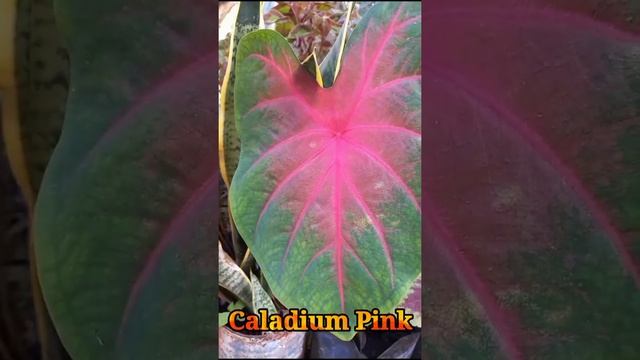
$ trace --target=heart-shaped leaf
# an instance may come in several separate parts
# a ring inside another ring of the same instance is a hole
[[[37,264],[46,302],[65,347],[74,359],[210,359],[216,356],[216,223],[219,177],[217,164],[215,100],[216,68],[216,3],[207,1],[147,0],[113,0],[94,2],[79,0],[60,0],[55,3],[58,23],[69,46],[72,83],[62,135],[44,177],[35,212],[35,229]]]
[[[550,0],[519,1],[503,0],[433,0],[425,3],[425,92],[425,180],[428,185],[424,203],[425,225],[424,272],[425,300],[425,350],[430,358],[640,359],[640,295],[638,277],[640,205],[640,13],[637,3],[624,1]]]
[[[353,313],[354,309],[373,308],[390,311],[403,300],[420,272],[421,100],[421,19],[419,2],[401,3],[378,3],[367,13],[351,36],[345,54],[341,72],[332,88],[321,88],[299,63],[287,41],[275,31],[263,30],[248,34],[239,44],[236,68],[236,117],[242,147],[239,165],[230,190],[231,209],[239,230],[264,273],[275,295],[286,307],[304,307],[313,313]],[[351,332],[336,334],[347,339],[353,336]]]

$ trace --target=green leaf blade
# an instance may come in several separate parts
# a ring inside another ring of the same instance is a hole
[[[389,312],[405,298],[420,271],[420,83],[419,36],[414,35],[420,24],[420,5],[388,3],[379,5],[368,14],[354,34],[357,43],[352,43],[345,55],[344,69],[333,88],[322,89],[299,63],[286,40],[274,31],[257,31],[246,36],[239,44],[235,94],[253,95],[238,97],[235,105],[242,148],[239,166],[231,185],[230,204],[240,232],[263,270],[276,297],[288,307],[304,307],[313,313],[348,313],[353,321],[353,310],[373,307]],[[335,334],[343,338],[352,338],[351,332]]]

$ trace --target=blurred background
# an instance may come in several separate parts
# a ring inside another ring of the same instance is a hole
[[[59,137],[64,117],[65,104],[69,88],[69,61],[64,42],[55,22],[52,0],[0,0],[0,129],[0,360],[45,359],[50,360],[69,359],[56,334],[43,303],[30,249],[30,221],[34,203],[46,166]],[[315,51],[318,62],[322,61],[338,36],[347,16],[348,2],[271,2],[263,2],[263,15],[264,27],[275,30],[287,38],[300,59],[306,59]],[[239,2],[219,2],[219,89],[225,73],[232,29],[234,24],[231,14]],[[232,229],[227,217],[226,188],[223,184],[221,195],[222,221],[219,236],[230,240]],[[355,2],[351,11],[349,30],[353,29],[372,2]],[[392,337],[371,341],[367,351],[379,352],[372,345],[376,342],[382,351],[398,337]],[[359,342],[360,350],[364,351],[364,344]]]
[[[29,234],[31,211],[46,165],[59,136],[64,114],[64,106],[69,86],[68,57],[55,23],[51,0],[0,0],[0,105],[2,109],[0,145],[0,359],[14,360],[29,359],[64,359],[68,358],[53,329],[41,298],[37,279],[31,262]]]

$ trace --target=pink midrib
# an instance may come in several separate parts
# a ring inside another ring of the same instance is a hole
[[[265,214],[274,200],[296,176],[309,166],[318,158],[322,155],[329,145],[326,145],[318,151],[311,157],[307,159],[302,162],[295,168],[280,182],[276,186],[273,192],[269,196],[262,209],[257,222],[256,227],[260,224]]]
[[[292,244],[296,237],[304,219],[310,207],[317,198],[322,187],[326,181],[327,177],[330,175],[330,171],[334,168],[335,164],[332,164],[327,170],[324,176],[316,183],[309,196],[305,202],[301,211],[297,216],[294,225],[294,227],[288,240],[287,246],[281,262],[283,267],[287,258]]]
[[[391,125],[369,125],[349,126],[349,122],[363,98],[372,94],[409,81],[418,80],[421,75],[412,75],[395,79],[368,91],[375,68],[394,31],[399,29],[418,19],[419,16],[410,18],[398,24],[397,22],[402,6],[400,6],[393,15],[382,40],[375,51],[372,61],[363,67],[364,76],[353,106],[344,120],[346,124],[326,120],[309,104],[292,82],[291,69],[288,75],[275,61],[271,53],[267,56],[255,53],[255,57],[276,70],[277,74],[282,78],[293,95],[281,97],[293,97],[302,105],[315,123],[335,134],[333,138],[335,145],[334,160],[327,173],[333,168],[333,200],[335,232],[332,240],[313,255],[305,267],[303,275],[312,263],[322,254],[333,248],[333,257],[336,270],[336,277],[341,309],[345,311],[345,293],[344,250],[350,246],[345,240],[342,221],[343,215],[343,195],[341,185],[344,170],[342,160],[346,158],[347,144],[346,133],[358,130],[376,130],[401,133],[411,136],[420,136],[420,133],[413,130]],[[322,155],[328,145],[300,164],[275,186],[274,191],[270,194],[261,211],[258,220],[259,225],[273,201],[293,178]],[[322,176],[304,203],[301,213],[296,216],[281,264],[283,266],[306,214],[324,181]],[[370,218],[378,236],[383,236],[380,240],[394,277],[390,248],[386,240],[384,227],[357,193],[352,191],[353,195],[365,214]],[[420,210],[419,202],[408,186],[386,162],[368,150],[366,155],[387,171],[392,171],[390,175],[403,190],[417,209]],[[353,248],[353,255],[362,265],[367,274],[377,281]],[[298,133],[275,144],[271,149],[278,147],[282,144],[297,140]],[[279,101],[278,98],[258,103],[252,110]],[[264,153],[254,164],[267,157]]]
[[[304,109],[308,112],[311,117],[311,119],[319,125],[326,126],[326,121],[322,117],[307,101],[302,93],[293,84],[291,79],[293,74],[287,74],[279,67],[277,63],[273,60],[272,55],[269,57],[259,54],[252,54],[251,56],[258,58],[266,64],[275,69],[281,78],[282,77],[290,91],[295,99],[297,99]]]
[[[386,238],[385,230],[383,225],[366,203],[362,196],[362,195],[354,185],[350,174],[345,174],[345,182],[355,200],[373,224],[375,231],[379,238],[384,251],[391,277],[391,284],[393,289],[395,286],[395,274],[390,246]]]
[[[334,173],[334,218],[336,230],[334,239],[335,243],[334,260],[336,265],[337,279],[339,293],[342,311],[345,312],[344,280],[343,265],[343,259],[342,254],[344,238],[342,232],[342,197],[340,184],[341,174],[341,165],[342,151],[341,140],[337,139],[336,143]]]
[[[391,249],[386,238],[384,226],[370,209],[361,195],[350,181],[350,176],[344,172],[342,160],[346,158],[346,153],[349,149],[354,150],[369,158],[390,176],[396,186],[400,187],[418,212],[421,212],[420,205],[416,197],[409,187],[393,168],[378,155],[361,145],[341,137],[334,137],[333,142],[335,146],[333,163],[328,168],[325,174],[316,182],[312,191],[305,201],[302,210],[296,217],[281,264],[283,266],[292,245],[298,233],[305,216],[310,206],[315,200],[326,178],[332,169],[334,174],[333,189],[334,222],[336,226],[336,231],[331,241],[313,255],[305,267],[303,277],[309,267],[319,256],[332,248],[334,249],[334,261],[336,265],[337,282],[342,306],[344,305],[344,268],[343,250],[352,246],[345,240],[342,228],[343,209],[342,204],[344,197],[339,185],[346,184],[352,196],[364,213],[368,216],[371,221],[385,254],[391,274],[392,287],[394,286],[395,276],[391,254]],[[322,155],[328,149],[329,144],[310,159],[303,162],[299,165],[276,187],[263,207],[261,214],[265,214],[272,201],[301,170],[307,167]],[[353,248],[352,252],[354,256],[363,266],[365,272],[377,282],[366,265]]]

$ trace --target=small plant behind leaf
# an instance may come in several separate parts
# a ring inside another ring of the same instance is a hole
[[[335,43],[339,35],[342,25],[350,14],[351,20],[350,31],[354,28],[360,17],[359,11],[348,13],[349,2],[280,2],[265,15],[266,25],[275,24],[275,30],[285,37],[291,44],[298,59],[307,59],[315,49],[318,59],[323,59]]]

